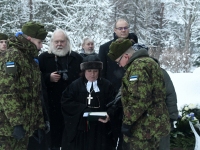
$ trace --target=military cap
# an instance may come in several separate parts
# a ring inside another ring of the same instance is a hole
[[[116,40],[117,41],[112,42],[109,48],[109,50],[108,54],[107,54],[110,59],[114,61],[118,58],[132,46],[132,43],[130,39],[124,39],[120,38]]]
[[[39,23],[35,22],[28,22],[22,26],[22,32],[28,36],[30,36],[30,37],[38,39],[43,40],[46,38],[47,34],[48,33],[44,27],[44,26]]]
[[[0,33],[0,40],[7,40],[8,38],[8,36],[6,34],[2,33]]]

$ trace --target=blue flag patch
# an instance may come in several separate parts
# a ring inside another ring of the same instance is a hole
[[[15,63],[13,62],[6,62],[6,67],[15,67]]]
[[[130,77],[129,81],[136,81],[138,79],[138,75],[134,75]]]

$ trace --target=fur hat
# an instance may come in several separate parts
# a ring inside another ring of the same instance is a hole
[[[108,55],[109,58],[114,61],[118,58],[132,46],[132,44],[131,40],[127,39],[124,39],[120,38],[116,40],[117,41],[112,42],[109,48],[110,49],[107,55]]]
[[[38,39],[43,40],[46,38],[48,32],[46,30],[43,25],[40,24],[35,22],[28,22],[22,26],[22,32],[28,36],[30,36],[30,37]]]
[[[0,40],[7,40],[8,38],[8,36],[6,34],[0,33]]]
[[[96,55],[89,55],[83,58],[83,63],[80,64],[80,68],[81,70],[96,69],[102,70],[103,68],[103,64],[100,60]]]

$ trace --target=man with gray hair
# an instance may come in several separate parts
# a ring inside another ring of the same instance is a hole
[[[94,40],[90,38],[87,37],[83,39],[82,45],[82,49],[80,55],[83,57],[85,57],[89,55],[96,55],[96,56],[99,54],[95,53],[94,48]]]
[[[44,81],[44,88],[46,85],[46,89],[48,97],[48,103],[45,104],[48,108],[49,113],[51,130],[50,133],[50,141],[51,145],[50,146],[51,150],[60,150],[62,140],[62,136],[64,127],[64,122],[63,117],[61,111],[61,97],[62,93],[67,86],[76,79],[79,78],[80,69],[80,65],[82,62],[82,57],[77,53],[71,50],[70,40],[67,34],[64,30],[60,29],[58,29],[53,32],[50,42],[50,47],[48,52],[45,52],[39,55],[39,62],[40,70],[41,70]]]

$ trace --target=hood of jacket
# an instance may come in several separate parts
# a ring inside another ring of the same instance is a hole
[[[37,48],[35,44],[34,44],[23,36],[21,35],[17,36],[19,37],[11,37],[8,41],[8,48],[14,47],[15,48],[19,50],[26,55],[28,56],[26,57],[29,57],[34,58],[38,56],[39,50],[37,50]]]
[[[141,50],[136,51],[134,54],[133,54],[125,67],[126,70],[134,60],[141,57],[149,57],[148,51],[143,49]]]

